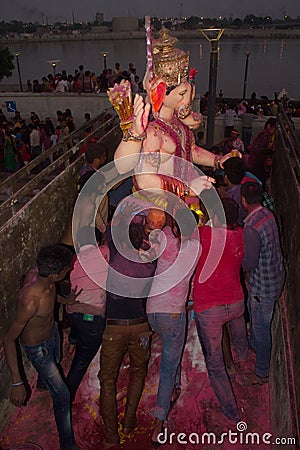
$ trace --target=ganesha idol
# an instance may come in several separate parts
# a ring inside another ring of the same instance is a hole
[[[130,84],[126,81],[110,90],[109,97],[119,114],[123,131],[123,138],[115,152],[114,161],[119,173],[123,174],[133,169],[135,173],[134,182],[137,190],[163,190],[174,194],[184,200],[188,196],[198,196],[203,189],[210,189],[214,180],[201,174],[192,163],[218,168],[222,165],[222,158],[196,145],[193,130],[200,126],[202,119],[202,115],[191,111],[191,104],[195,94],[195,69],[189,70],[189,53],[175,47],[178,38],[169,36],[167,28],[162,27],[159,39],[147,41],[147,53],[148,65],[144,79],[144,87],[147,93],[146,100],[137,93],[131,106]],[[124,102],[119,100],[122,91]],[[152,117],[150,121],[150,111]]]

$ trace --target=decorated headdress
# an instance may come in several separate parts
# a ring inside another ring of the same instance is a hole
[[[167,87],[175,86],[179,85],[182,81],[188,77],[189,59],[189,52],[185,52],[175,47],[178,40],[176,37],[169,36],[168,30],[163,26],[160,32],[160,38],[154,39],[152,43],[153,59],[153,69],[155,76],[163,79]]]

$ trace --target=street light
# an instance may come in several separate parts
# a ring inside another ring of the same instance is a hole
[[[49,60],[51,61],[47,61],[52,65],[53,71],[53,75],[55,78],[56,72],[56,68],[57,64],[61,61],[59,60]]]
[[[105,70],[107,70],[107,63],[106,59],[108,55],[108,52],[101,52],[101,54],[103,58],[104,71]]]
[[[252,52],[247,52],[243,53],[246,55],[245,69],[244,78],[243,97],[243,100],[245,100],[246,96],[247,78],[248,74],[248,69],[249,57],[251,53]]]
[[[210,58],[209,81],[208,111],[207,122],[207,128],[206,145],[209,149],[213,145],[214,135],[215,112],[216,94],[217,69],[218,61],[218,43],[225,29],[215,29],[211,28],[209,29],[200,29],[203,36],[210,42],[211,46]]]
[[[20,91],[23,92],[23,88],[22,83],[20,67],[19,62],[19,58],[20,52],[16,52],[15,54],[16,58],[18,74],[19,78],[19,81]]]

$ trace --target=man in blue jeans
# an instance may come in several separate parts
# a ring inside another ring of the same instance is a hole
[[[250,337],[249,342],[256,354],[256,362],[254,376],[249,384],[263,383],[268,381],[271,350],[271,324],[276,300],[279,298],[282,291],[285,275],[278,231],[275,217],[269,209],[261,206],[263,192],[261,187],[258,183],[252,182],[246,182],[241,189],[242,203],[248,214],[245,220],[244,231],[244,252],[243,269],[249,273],[248,279],[250,326]]]
[[[166,226],[163,230],[166,240],[164,251],[159,257],[155,274],[147,301],[147,315],[151,328],[162,340],[162,351],[160,367],[160,375],[157,399],[153,414],[155,418],[155,424],[152,436],[152,442],[157,443],[158,435],[162,432],[163,422],[167,419],[171,403],[180,395],[180,364],[186,336],[186,310],[185,306],[189,289],[189,283],[200,255],[200,246],[197,232],[192,236],[197,224],[189,208],[185,207],[177,210],[170,226]]]
[[[71,326],[71,334],[76,343],[76,348],[70,369],[66,378],[66,382],[70,392],[72,402],[75,398],[77,390],[85,373],[100,347],[105,326],[106,293],[105,289],[108,267],[108,248],[102,245],[98,247],[102,239],[101,233],[98,234],[98,241],[96,243],[95,228],[87,226],[79,229],[77,238],[80,248],[75,260],[73,266],[70,276],[71,287],[81,289],[81,293],[78,297],[78,303],[71,305],[67,305],[66,309]]]
[[[66,299],[56,295],[55,282],[62,280],[70,269],[72,254],[69,250],[59,245],[42,247],[37,256],[37,267],[28,272],[18,298],[15,317],[9,329],[4,338],[4,347],[6,359],[12,378],[10,401],[16,406],[21,406],[26,401],[27,393],[19,369],[15,342],[18,337],[29,359],[37,371],[40,377],[47,387],[52,397],[56,424],[58,430],[61,450],[76,450],[80,448],[75,444],[71,420],[69,391],[60,373],[58,362],[60,358],[60,340],[58,330],[54,320],[54,308],[56,300],[61,303],[70,304],[75,303],[75,299],[80,294],[73,290]]]
[[[223,325],[229,321],[238,361],[243,361],[247,360],[248,347],[244,315],[244,295],[240,280],[240,272],[243,256],[243,229],[234,227],[238,217],[238,206],[234,200],[227,198],[220,199],[224,210],[217,204],[211,206],[213,227],[207,226],[200,227],[200,238],[202,246],[202,253],[195,273],[193,297],[196,326],[211,384],[219,401],[223,414],[232,422],[237,423],[240,419],[238,407],[225,365],[222,344]],[[215,260],[208,273],[207,267],[209,262],[209,251],[214,255]]]

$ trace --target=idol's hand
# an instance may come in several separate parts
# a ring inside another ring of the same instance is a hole
[[[211,189],[213,187],[212,183],[215,183],[215,179],[208,176],[200,176],[192,180],[189,186],[190,190],[190,195],[194,195],[199,196],[202,191],[207,189]]]
[[[134,107],[133,122],[131,128],[133,132],[137,135],[141,135],[145,132],[148,125],[149,116],[150,110],[150,105],[151,104],[147,103],[145,105],[143,97],[138,94],[136,94],[134,100]]]

